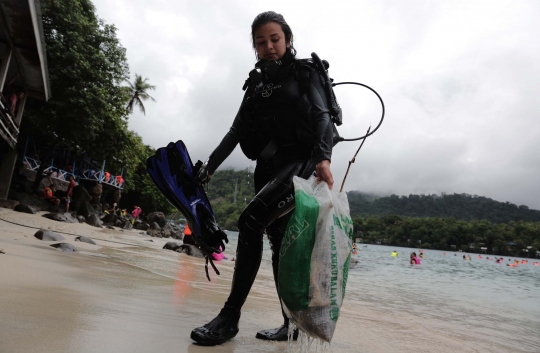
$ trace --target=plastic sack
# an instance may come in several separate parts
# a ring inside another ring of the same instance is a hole
[[[318,182],[314,175],[307,180],[294,176],[295,197],[296,207],[287,227],[282,243],[280,253],[278,291],[286,313],[293,323],[308,335],[330,342],[334,333],[345,293],[352,248],[353,225],[351,220],[347,196],[345,192],[330,191],[326,182]]]

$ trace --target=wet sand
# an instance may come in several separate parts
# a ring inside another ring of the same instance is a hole
[[[242,313],[239,335],[220,347],[203,347],[193,344],[189,336],[192,329],[206,323],[216,315],[225,301],[229,291],[234,262],[224,261],[216,263],[222,274],[217,276],[211,272],[212,282],[206,281],[203,260],[161,249],[169,239],[150,238],[139,234],[139,230],[127,231],[100,229],[83,224],[68,224],[56,222],[36,215],[30,215],[0,208],[0,246],[6,253],[0,256],[0,352],[181,352],[284,352],[288,344],[255,340],[257,330],[279,326],[282,319],[269,265],[263,264]],[[455,332],[444,320],[433,322],[420,322],[405,310],[384,315],[366,305],[348,302],[346,297],[333,342],[333,352],[394,352],[398,351],[433,352],[476,352],[496,349],[500,352],[512,351],[511,347],[497,345],[478,335]],[[92,237],[98,245],[92,245],[74,241],[75,235],[60,234],[79,249],[78,253],[64,253],[49,246],[51,242],[40,241],[34,237],[35,228],[42,228]],[[235,249],[227,249],[226,255],[232,258]],[[12,224],[5,221],[23,224],[34,228],[30,228]]]

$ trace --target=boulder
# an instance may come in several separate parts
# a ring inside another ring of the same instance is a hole
[[[34,208],[25,204],[19,203],[12,209],[15,211],[24,213],[35,214],[36,212]]]
[[[69,213],[54,212],[52,213],[48,213],[43,215],[43,217],[57,221],[61,222],[72,223],[78,223],[80,222],[76,219]]]
[[[63,252],[75,252],[77,251],[76,247],[71,244],[67,243],[59,243],[57,244],[51,244],[50,246],[58,249],[62,251]]]
[[[204,258],[204,256],[202,252],[197,246],[189,244],[182,244],[182,245],[174,251],[181,253],[182,253],[199,258]]]
[[[75,241],[78,241],[88,243],[93,245],[97,245],[92,239],[84,236],[79,236],[75,238]]]
[[[44,241],[60,241],[65,240],[65,238],[58,234],[50,230],[42,229],[37,232],[33,235],[38,239]]]
[[[102,218],[103,223],[108,224],[115,225],[118,218],[119,217],[115,214],[111,213],[112,214],[107,214]]]
[[[85,221],[85,217],[81,215],[79,215],[78,214],[77,219],[79,223],[84,223]]]
[[[160,226],[155,222],[154,222],[150,224],[150,228],[147,230],[147,234],[153,237],[162,237],[161,230]]]
[[[153,212],[149,214],[143,219],[146,221],[146,222],[152,224],[150,223],[156,222],[160,227],[164,227],[165,226],[167,222],[164,214],[162,213],[164,212]]]
[[[78,214],[82,214],[80,210],[84,205],[86,203],[90,204],[91,198],[87,190],[81,185],[77,185],[73,190],[73,191],[71,199],[70,208],[76,212]]]
[[[164,245],[163,249],[165,249],[175,251],[183,245],[183,244],[176,242],[168,242]]]
[[[97,214],[93,214],[88,217],[87,217],[85,222],[90,225],[92,226],[101,228],[102,227],[102,223]]]
[[[85,202],[77,211],[78,216],[79,215],[81,215],[87,219],[91,215],[97,214],[97,212],[92,206],[89,202]]]
[[[129,230],[133,229],[133,225],[132,224],[129,220],[125,220],[120,226],[123,230]]]

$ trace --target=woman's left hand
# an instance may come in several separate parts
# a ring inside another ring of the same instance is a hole
[[[320,180],[324,180],[328,185],[330,190],[332,190],[334,181],[333,178],[332,173],[330,169],[330,161],[328,160],[323,160],[316,165],[316,177]]]

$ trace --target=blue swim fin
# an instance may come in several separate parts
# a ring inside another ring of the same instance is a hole
[[[208,261],[219,276],[219,272],[212,261],[212,253],[221,253],[225,248],[225,242],[229,243],[227,236],[218,226],[211,206],[203,187],[194,181],[195,169],[186,147],[182,141],[175,143],[170,142],[166,148],[159,148],[155,155],[147,159],[147,169],[151,177],[158,188],[171,203],[185,216],[192,231],[192,237],[206,258],[206,274],[209,281],[208,268]]]

